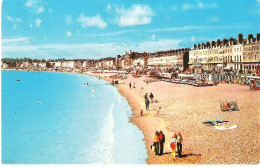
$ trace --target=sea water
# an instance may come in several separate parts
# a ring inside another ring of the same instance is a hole
[[[111,85],[107,82],[90,76],[75,74],[21,71],[2,71],[2,163],[7,164],[144,164],[147,157],[147,153],[143,139],[144,137],[141,131],[133,124],[128,121],[132,113],[131,108],[125,98],[118,93],[117,88]],[[85,83],[91,85],[88,87],[81,86]],[[16,81],[19,77],[20,81]]]

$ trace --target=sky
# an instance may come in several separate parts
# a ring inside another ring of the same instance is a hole
[[[2,58],[20,58],[27,57],[35,59],[54,59],[58,58],[73,59],[98,59],[108,57],[115,57],[118,55],[123,55],[125,51],[146,52],[150,53],[158,51],[163,51],[182,48],[193,48],[193,44],[232,37],[237,39],[238,33],[243,33],[245,39],[249,33],[255,35],[260,32],[260,0],[3,0],[2,4],[1,21],[1,28]]]

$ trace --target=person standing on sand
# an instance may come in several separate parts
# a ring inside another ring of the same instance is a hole
[[[131,89],[131,81],[129,84],[129,88]]]
[[[159,115],[159,113],[161,109],[161,107],[158,107],[156,115]]]
[[[182,158],[182,144],[183,138],[180,132],[178,132],[177,137],[177,143],[178,157],[181,158]]]
[[[160,131],[159,136],[159,143],[160,151],[159,155],[163,155],[164,146],[165,140],[165,136],[162,131]]]
[[[176,147],[177,137],[176,133],[175,133],[172,138],[172,142],[171,142],[170,146],[172,150],[172,155],[175,159],[176,155],[176,152],[175,151]]]
[[[148,97],[148,93],[146,93],[144,97],[145,99],[145,101]]]
[[[150,97],[152,104],[154,102],[153,99],[154,97],[152,92],[151,91],[149,97]]]
[[[149,104],[150,102],[148,98],[146,98],[145,101],[146,110],[149,110]]]
[[[154,141],[155,151],[155,155],[159,155],[159,135],[158,131],[156,131],[154,137]]]
[[[140,114],[142,117],[143,115],[143,109],[141,109]]]

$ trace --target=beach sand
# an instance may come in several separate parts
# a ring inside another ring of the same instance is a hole
[[[250,91],[248,86],[244,86],[236,84],[220,84],[216,86],[206,87],[195,87],[187,85],[174,84],[162,81],[155,81],[147,84],[143,81],[147,78],[144,76],[136,78],[129,74],[127,79],[123,80],[118,80],[120,84],[116,85],[119,91],[128,101],[130,106],[132,107],[133,115],[130,120],[143,132],[148,156],[147,163],[150,164],[258,164],[260,156],[259,151],[260,146],[259,142],[260,132],[259,134],[260,91]],[[181,132],[184,139],[183,144],[183,152],[184,158],[177,158],[173,159],[169,145],[172,136],[174,132]],[[165,133],[166,141],[164,147],[164,155],[158,157],[151,151],[150,147],[153,142],[154,133],[161,130]],[[214,126],[205,126],[202,122],[209,120],[217,120],[222,113],[223,115],[222,121],[228,121],[224,126],[233,125],[237,125],[237,128],[222,131],[214,129]],[[237,101],[240,111],[224,112],[220,111],[220,102]],[[144,95],[151,92],[154,94],[154,99],[159,101],[159,103],[150,103],[150,111],[145,111]],[[111,82],[109,76],[114,74],[90,74],[96,76],[100,76],[104,79]],[[135,82],[136,88],[129,89],[129,82]],[[156,109],[161,105],[160,115],[156,115]],[[144,116],[140,116],[140,109],[144,109]]]

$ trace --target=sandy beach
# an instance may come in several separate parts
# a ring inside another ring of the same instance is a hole
[[[259,131],[260,91],[250,91],[248,86],[244,86],[236,84],[220,84],[216,86],[206,87],[195,87],[187,85],[174,84],[162,81],[154,81],[147,84],[143,81],[147,78],[144,76],[136,78],[129,74],[126,80],[119,80],[118,89],[121,94],[128,100],[129,104],[132,107],[133,115],[130,120],[143,132],[148,155],[147,163],[150,164],[258,164],[260,159],[259,152],[260,145],[259,139],[260,135]],[[172,136],[174,132],[181,132],[184,139],[183,144],[183,152],[184,158],[177,158],[173,159],[169,145]],[[164,155],[158,157],[151,151],[150,147],[153,142],[153,137],[156,130],[161,130],[165,133],[166,141],[164,147]],[[207,126],[202,123],[205,121],[218,119],[221,114],[223,114],[222,121],[228,121],[224,126],[237,125],[236,129],[218,130],[213,126]],[[220,111],[220,102],[237,101],[240,111],[224,112]],[[145,111],[144,95],[151,92],[154,94],[154,99],[159,101],[159,103],[150,103],[150,111]],[[90,74],[94,76],[100,76],[104,79],[111,82],[109,76],[114,74],[104,73],[106,74]],[[129,89],[129,82],[135,82],[136,88]],[[156,115],[156,110],[159,106],[162,107],[160,115]],[[144,116],[140,116],[140,109],[144,109]]]

